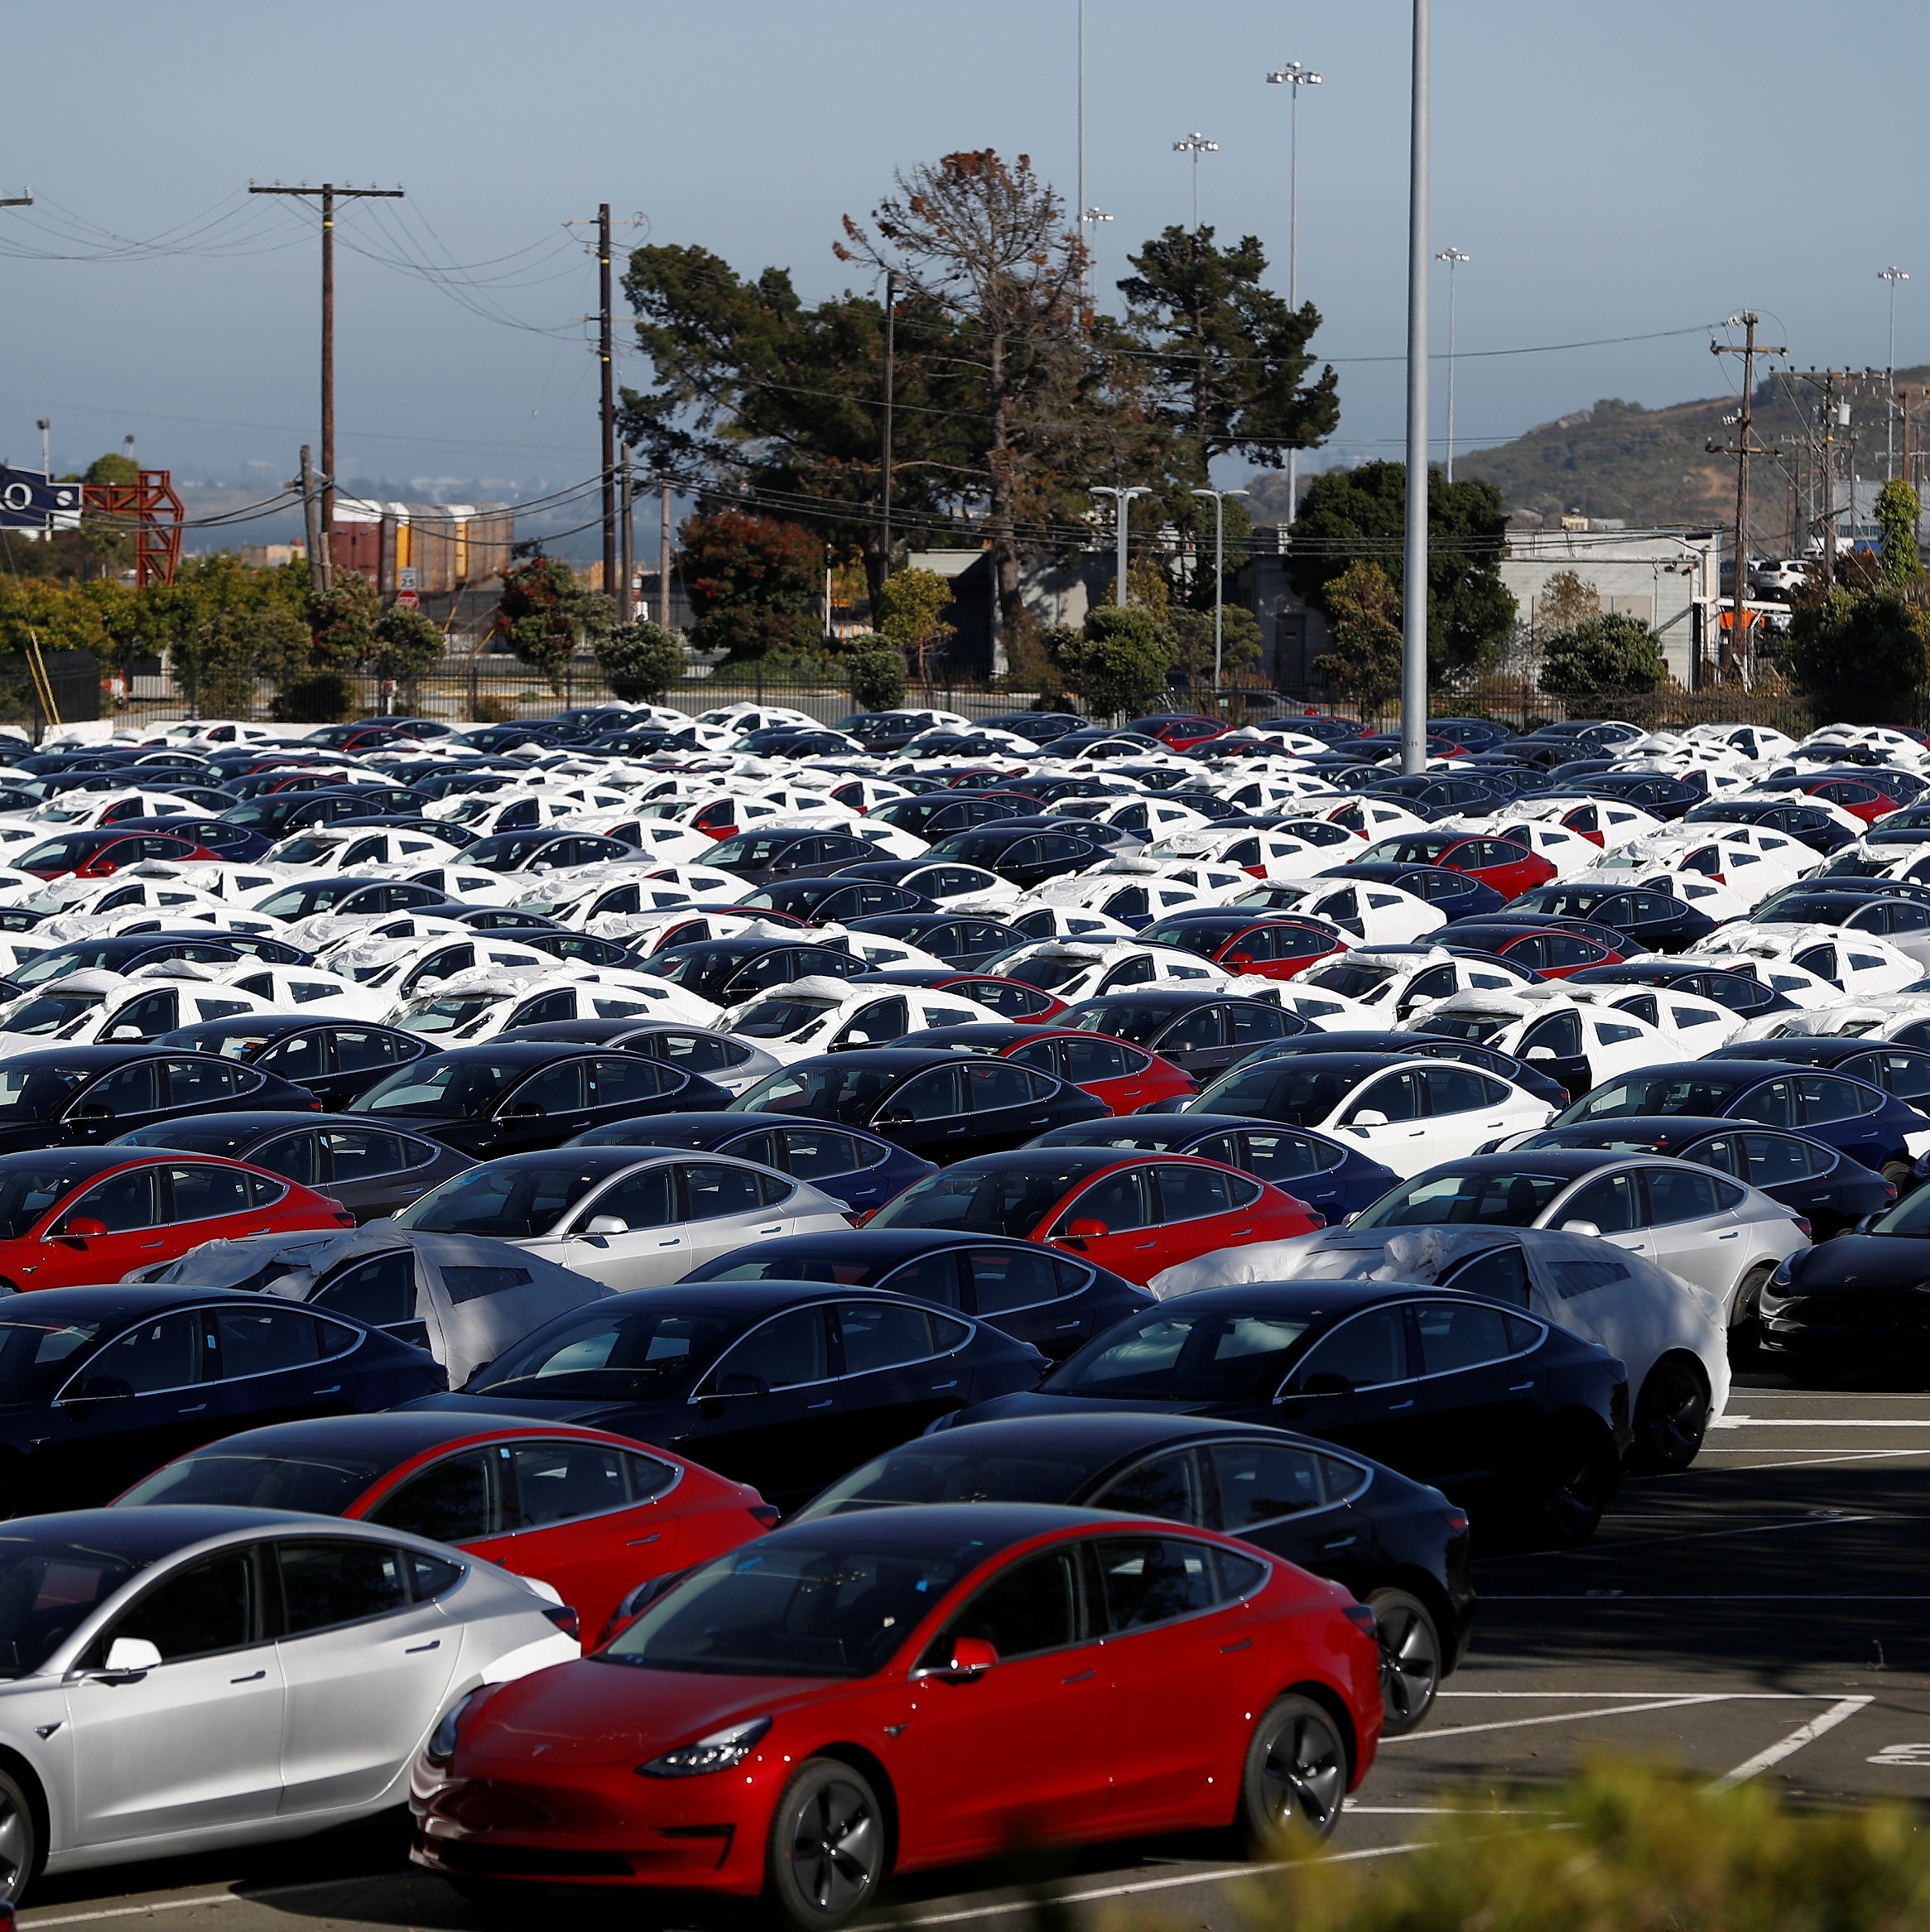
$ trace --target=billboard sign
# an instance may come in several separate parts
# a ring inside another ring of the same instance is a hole
[[[78,483],[56,483],[47,473],[0,466],[0,528],[36,530],[77,527],[81,512],[83,486]]]

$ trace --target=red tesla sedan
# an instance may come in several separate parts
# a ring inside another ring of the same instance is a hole
[[[185,837],[149,832],[128,833],[106,829],[61,834],[31,848],[12,863],[17,868],[49,880],[70,876],[84,878],[108,877],[123,867],[155,859],[181,863],[221,863],[221,855]]]
[[[248,1235],[354,1227],[355,1217],[340,1202],[285,1177],[234,1161],[169,1150],[111,1146],[57,1148],[0,1156],[0,1290],[34,1290],[116,1282],[135,1268],[171,1261],[209,1241]]]
[[[1145,1049],[1107,1036],[1050,1024],[984,1022],[945,1027],[917,1036],[920,1047],[946,1047],[999,1056],[1064,1079],[1098,1098],[1114,1114],[1133,1113],[1160,1100],[1185,1098],[1199,1090],[1194,1078],[1173,1063]]]
[[[1157,1272],[1209,1252],[1308,1233],[1326,1225],[1325,1217],[1281,1189],[1215,1161],[1109,1148],[1051,1146],[1024,1148],[963,1160],[914,1184],[880,1209],[868,1225],[996,1234],[1056,1246],[1143,1286]]]
[[[641,1582],[714,1559],[772,1528],[780,1513],[752,1489],[666,1451],[604,1430],[562,1423],[498,1421],[474,1411],[440,1410],[324,1416],[251,1430],[205,1445],[161,1468],[118,1499],[117,1507],[160,1503],[281,1509],[365,1520],[456,1545],[518,1574],[548,1583],[575,1610],[586,1641],[605,1627],[623,1596]]]
[[[1471,876],[1510,899],[1557,876],[1553,864],[1528,848],[1508,839],[1432,831],[1398,834],[1379,840],[1360,856],[1363,863],[1393,863],[1433,865]]]
[[[1596,935],[1552,925],[1545,926],[1524,920],[1516,927],[1460,922],[1445,930],[1444,935],[1456,949],[1485,952],[1530,968],[1548,979],[1564,979],[1586,968],[1621,963],[1625,954]]]
[[[763,1898],[787,1925],[828,1932],[866,1907],[887,1876],[1052,1846],[1073,1846],[1186,1829],[1237,1827],[1260,1844],[1294,1824],[1324,1837],[1374,1758],[1382,1708],[1374,1614],[1343,1589],[1233,1538],[1166,1521],[1037,1506],[981,1502],[859,1511],[799,1523],[712,1563],[672,1587],[599,1651],[470,1695],[438,1724],[410,1778],[415,1863],[450,1875],[468,1895],[509,1903],[524,1883],[628,1885]]]
[[[1321,961],[1349,949],[1351,937],[1324,920],[1201,908],[1174,915],[1145,928],[1138,936],[1143,943],[1177,947],[1214,962],[1230,973],[1291,979]]]

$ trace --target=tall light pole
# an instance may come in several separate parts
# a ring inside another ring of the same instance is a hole
[[[1199,201],[1199,163],[1201,154],[1219,151],[1219,144],[1196,131],[1173,142],[1173,151],[1190,153],[1192,165],[1192,181],[1193,228],[1196,231],[1200,225]]]
[[[1268,83],[1291,86],[1290,133],[1289,305],[1290,308],[1297,312],[1297,106],[1300,87],[1322,84],[1322,75],[1295,60],[1267,74]],[[1297,519],[1297,446],[1292,446],[1288,451],[1289,523]]]
[[[1097,298],[1096,238],[1088,243],[1087,270],[1091,281],[1091,303],[1096,307]],[[1113,215],[1095,207],[1083,209],[1081,218],[1082,226],[1109,223],[1114,219]]]
[[[1886,480],[1894,478],[1894,441],[1896,300],[1898,282],[1910,279],[1907,272],[1892,265],[1879,272],[1879,277],[1888,284],[1889,297],[1889,344],[1885,401],[1886,435]]]
[[[1215,565],[1214,612],[1214,660],[1215,694],[1217,704],[1221,685],[1223,652],[1224,530],[1224,501],[1227,496],[1248,496],[1249,491],[1195,488],[1190,493],[1196,497],[1210,497],[1215,503]]]
[[[1450,485],[1453,482],[1455,439],[1456,310],[1456,274],[1459,265],[1471,260],[1471,256],[1452,247],[1435,255],[1434,260],[1448,263],[1450,286],[1447,368],[1446,480]]]
[[[1087,216],[1085,191],[1085,0],[1076,0],[1076,208],[1082,237]]]
[[[1427,698],[1428,381],[1428,97],[1430,0],[1413,0],[1413,28],[1407,377],[1406,470],[1401,729],[1403,771],[1413,775],[1425,769]]]
[[[1120,609],[1126,608],[1128,598],[1129,547],[1128,517],[1130,501],[1138,495],[1150,493],[1150,486],[1099,486],[1091,488],[1090,493],[1096,496],[1110,496],[1115,499],[1117,559],[1116,574],[1116,602]]]

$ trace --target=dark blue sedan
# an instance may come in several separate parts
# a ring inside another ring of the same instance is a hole
[[[432,1392],[443,1385],[443,1371],[424,1351],[350,1319],[243,1292],[127,1285],[45,1290],[7,1299],[0,1321],[0,1514],[97,1506],[164,1463],[219,1436],[262,1423],[379,1410]]]
[[[227,862],[248,864],[258,861],[277,841],[260,830],[231,822],[210,812],[128,818],[115,821],[116,831],[155,833],[189,838]]]
[[[1909,1185],[1918,1154],[1930,1149],[1930,1117],[1875,1084],[1820,1068],[1790,1063],[1713,1058],[1644,1067],[1604,1083],[1548,1124],[1554,1127],[1634,1117],[1693,1115],[1789,1129],[1835,1149],[1901,1187]]]
[[[1331,880],[1357,879],[1391,885],[1426,900],[1450,921],[1498,911],[1508,903],[1504,895],[1476,878],[1445,867],[1386,861],[1364,861],[1336,868],[1325,877]]]
[[[1361,1210],[1397,1184],[1400,1177],[1359,1149],[1304,1128],[1256,1121],[1249,1117],[1190,1113],[1142,1113],[1052,1130],[1028,1144],[1037,1146],[1116,1147],[1184,1154],[1209,1159],[1249,1171],[1318,1211],[1332,1225]]]
[[[811,1122],[763,1122],[742,1113],[693,1112],[638,1118],[593,1129],[577,1137],[568,1145],[664,1146],[725,1153],[787,1173],[842,1200],[854,1211],[873,1211],[920,1180],[938,1171],[934,1165],[881,1137],[854,1128]]]

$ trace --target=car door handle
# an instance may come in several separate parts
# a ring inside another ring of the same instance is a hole
[[[667,1239],[659,1240],[658,1246],[662,1248],[673,1247],[681,1244],[681,1238],[671,1238]]]
[[[265,1224],[261,1227],[246,1232],[250,1234],[266,1234],[274,1231],[272,1224]]]
[[[1095,1670],[1090,1668],[1085,1670],[1061,1679],[1062,1684],[1071,1684],[1091,1680],[1095,1675]]]
[[[438,1637],[421,1645],[406,1647],[405,1655],[421,1654],[439,1649],[440,1641]]]
[[[176,1412],[180,1415],[187,1415],[205,1412],[209,1406],[205,1401],[199,1404],[182,1407]]]
[[[160,1238],[152,1241],[144,1242],[140,1244],[142,1250],[145,1250],[160,1247],[165,1244],[165,1238]]]
[[[1733,1230],[1718,1234],[1717,1239],[1724,1241],[1733,1240],[1740,1238],[1740,1230]]]
[[[933,1392],[956,1388],[960,1384],[960,1378],[955,1377],[951,1380],[930,1385]]]
[[[1357,1534],[1350,1533],[1345,1536],[1326,1539],[1318,1545],[1322,1551],[1336,1551],[1353,1546],[1358,1540]]]
[[[782,1230],[783,1223],[780,1222],[758,1228],[756,1232],[761,1234],[780,1234]]]
[[[341,1392],[343,1385],[338,1384],[312,1391],[310,1395],[317,1396],[330,1395]]]
[[[1063,1333],[1074,1331],[1081,1329],[1084,1325],[1083,1320],[1075,1320],[1057,1324],[1055,1332]]]
[[[1228,1238],[1236,1238],[1249,1236],[1253,1232],[1251,1227],[1229,1231]]]
[[[648,1535],[639,1538],[630,1540],[628,1546],[634,1547],[643,1546],[659,1540],[661,1532],[652,1532]]]
[[[1393,1413],[1410,1409],[1414,1406],[1414,1398],[1409,1398],[1403,1401],[1389,1404],[1387,1413]]]
[[[1507,1392],[1530,1392],[1535,1387],[1534,1382],[1531,1380],[1518,1385],[1509,1385]]]
[[[835,1406],[835,1398],[827,1398],[821,1401],[806,1405],[806,1412],[812,1412],[828,1409]]]
[[[1232,1654],[1251,1647],[1254,1639],[1250,1636],[1230,1644],[1220,1646],[1220,1654]]]
[[[1036,1127],[1047,1127],[1049,1123],[1050,1117],[1041,1117],[1035,1119],[1028,1121],[1027,1124]]]
[[[1157,1239],[1143,1242],[1133,1244],[1133,1252],[1149,1252],[1158,1246]]]
[[[258,1669],[254,1672],[244,1676],[230,1679],[231,1684],[238,1684],[262,1680],[266,1675],[265,1669]]]

